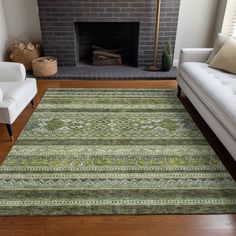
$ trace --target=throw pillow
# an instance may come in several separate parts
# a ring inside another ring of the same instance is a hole
[[[210,64],[216,55],[218,53],[225,43],[229,38],[229,36],[219,33],[216,40],[214,44],[214,47],[212,52],[210,56],[206,62],[208,64]]]
[[[0,102],[2,102],[3,98],[3,93],[0,87]]]
[[[235,40],[231,38],[227,40],[227,41],[222,48],[214,58],[210,64],[209,66],[213,68],[220,69],[231,73],[236,74],[236,40]]]

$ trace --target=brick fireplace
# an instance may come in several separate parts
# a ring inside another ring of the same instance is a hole
[[[61,0],[38,0],[39,11],[42,34],[43,44],[45,54],[57,57],[60,66],[78,66],[81,61],[90,61],[86,57],[85,52],[89,53],[88,44],[86,47],[86,36],[89,41],[89,44],[102,42],[109,44],[108,47],[123,47],[126,54],[125,63],[135,66],[144,66],[152,64],[153,54],[154,35],[156,8],[156,0],[69,0],[65,1]],[[162,0],[161,9],[161,16],[159,42],[159,62],[165,45],[170,37],[175,45],[176,32],[178,19],[180,0]],[[97,40],[91,37],[98,35]],[[106,45],[96,45],[104,47]],[[104,37],[102,41],[102,34]]]

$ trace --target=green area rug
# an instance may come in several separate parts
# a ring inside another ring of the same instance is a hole
[[[236,213],[236,183],[229,174],[177,98],[173,90],[143,89],[49,89],[10,153],[6,160],[0,168],[0,215],[79,215],[102,214],[186,214],[209,213]]]

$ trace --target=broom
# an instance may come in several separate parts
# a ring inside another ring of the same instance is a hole
[[[157,7],[156,16],[155,33],[155,37],[154,48],[153,65],[150,66],[146,68],[147,71],[151,71],[155,72],[156,71],[160,71],[161,69],[157,67],[158,61],[158,45],[160,24],[160,16],[161,4],[161,0],[157,0]]]

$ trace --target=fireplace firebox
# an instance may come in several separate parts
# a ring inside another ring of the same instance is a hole
[[[93,46],[96,46],[107,49],[120,49],[122,56],[122,63],[133,66],[138,66],[138,58],[139,36],[139,32],[140,22],[76,22],[75,25],[76,38],[77,62],[92,63],[93,53]]]

